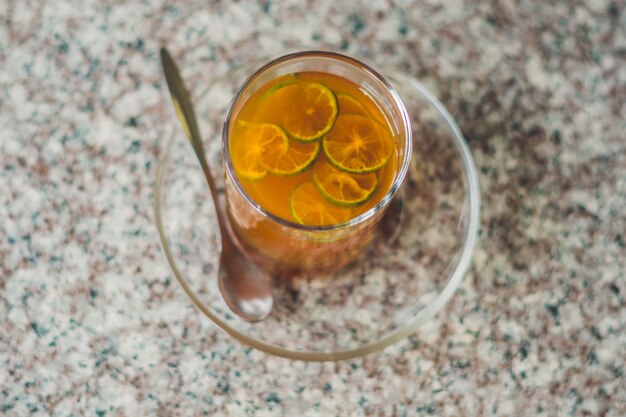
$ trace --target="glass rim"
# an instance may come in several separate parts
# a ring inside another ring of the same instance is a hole
[[[222,150],[227,174],[232,181],[237,191],[252,208],[263,216],[285,227],[305,231],[335,231],[361,224],[372,218],[388,206],[400,187],[406,176],[411,161],[413,141],[412,136],[412,124],[407,110],[398,93],[384,77],[366,64],[354,58],[334,52],[315,50],[308,50],[287,54],[274,59],[257,69],[240,87],[228,106],[224,119],[222,133]],[[283,62],[302,57],[312,57],[329,58],[347,62],[359,68],[382,84],[390,95],[394,104],[400,112],[404,131],[405,153],[401,164],[387,193],[372,207],[359,215],[352,218],[346,222],[323,226],[310,226],[290,221],[274,214],[265,209],[248,194],[235,174],[228,145],[229,127],[234,107],[245,90],[251,84],[268,69]]]

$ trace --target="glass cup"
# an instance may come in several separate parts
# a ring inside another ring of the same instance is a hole
[[[272,61],[255,72],[243,85],[233,99],[227,111],[222,132],[227,208],[233,234],[243,250],[262,267],[273,274],[288,275],[327,273],[344,266],[359,253],[375,238],[378,224],[406,176],[412,153],[412,130],[409,115],[398,94],[382,76],[361,62],[340,54],[316,51],[306,51],[287,55]],[[390,188],[381,200],[372,208],[344,223],[327,226],[306,226],[279,217],[266,210],[247,194],[236,175],[230,153],[229,142],[232,126],[244,104],[254,92],[275,78],[285,75],[306,71],[324,72],[339,76],[353,82],[377,104],[385,118],[395,141],[396,172]]]

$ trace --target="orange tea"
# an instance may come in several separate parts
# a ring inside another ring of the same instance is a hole
[[[245,99],[239,96],[231,107],[225,137],[227,149],[227,192],[229,212],[234,231],[245,250],[268,269],[277,272],[326,271],[345,264],[373,238],[375,225],[403,175],[398,172],[405,162],[410,145],[406,119],[399,119],[406,124],[400,127],[394,111],[377,100],[376,91],[365,89],[359,77],[346,77],[347,72],[309,70],[302,64],[296,67],[303,70],[286,73],[260,81],[252,91],[246,91]],[[396,111],[403,117],[403,106]],[[401,107],[401,101],[391,103]],[[344,64],[353,64],[347,59]]]
[[[233,165],[244,189],[258,204],[271,213],[286,220],[310,226],[322,226],[343,223],[373,207],[388,191],[395,174],[396,162],[392,157],[395,146],[391,132],[383,115],[374,102],[352,82],[334,75],[316,72],[302,72],[277,78],[254,93],[243,106],[234,123],[229,143]]]

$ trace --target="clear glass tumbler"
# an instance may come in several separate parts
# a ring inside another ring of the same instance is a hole
[[[325,273],[344,266],[372,241],[376,234],[378,224],[406,175],[412,154],[412,132],[410,118],[398,94],[383,77],[363,63],[352,58],[335,53],[316,51],[305,51],[284,56],[270,62],[255,72],[243,85],[233,99],[226,114],[222,135],[227,209],[233,231],[244,251],[269,272],[282,275],[296,275],[304,273]],[[232,126],[245,102],[258,89],[277,77],[305,71],[323,72],[339,76],[353,82],[378,105],[388,124],[395,142],[396,172],[389,191],[374,207],[344,223],[327,226],[306,226],[276,216],[263,208],[246,193],[235,173],[229,149],[229,140]]]

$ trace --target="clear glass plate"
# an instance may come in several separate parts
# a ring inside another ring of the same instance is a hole
[[[174,274],[193,303],[213,322],[239,340],[256,348],[276,355],[303,360],[335,360],[356,357],[384,348],[410,334],[440,310],[451,297],[468,269],[477,239],[480,205],[480,194],[475,166],[463,135],[443,105],[421,84],[413,78],[392,69],[377,68],[399,93],[411,116],[414,142],[412,162],[407,178],[381,223],[379,238],[349,266],[333,274],[292,280],[276,278],[274,292],[274,310],[268,319],[257,323],[246,322],[232,313],[221,296],[217,276],[220,245],[219,231],[208,187],[190,144],[177,127],[169,138],[158,169],[155,202],[156,222],[165,254]],[[232,71],[211,83],[196,99],[196,112],[204,139],[208,160],[219,187],[223,187],[222,142],[221,138],[223,119],[230,101],[241,85],[263,62],[256,62]]]

